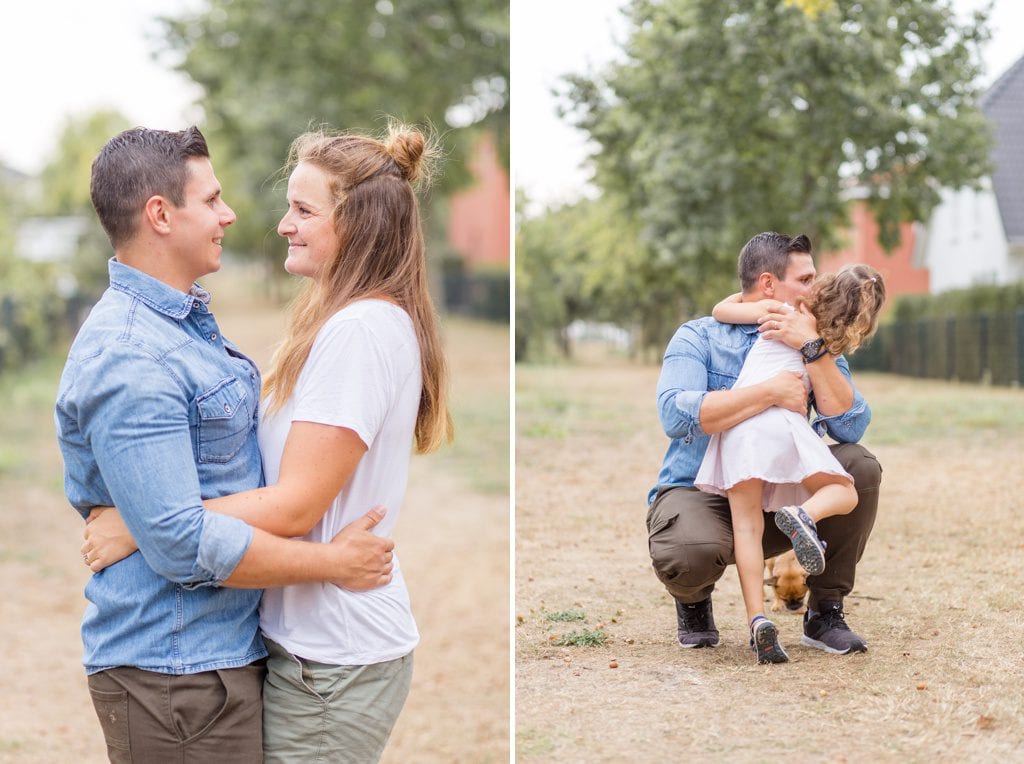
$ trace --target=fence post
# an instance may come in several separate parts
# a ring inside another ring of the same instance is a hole
[[[955,363],[956,350],[955,333],[956,318],[951,316],[946,318],[946,357],[947,361],[946,366],[946,380],[953,380],[956,368]]]
[[[988,361],[989,357],[988,339],[989,327],[989,318],[988,314],[979,314],[979,374],[982,381],[991,381],[991,372]]]
[[[1018,309],[1016,314],[1017,366],[1017,380],[1018,384],[1024,384],[1024,309]]]

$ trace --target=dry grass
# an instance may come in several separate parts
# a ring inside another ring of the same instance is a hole
[[[407,496],[396,539],[421,634],[411,694],[384,756],[384,762],[507,762],[509,747],[509,694],[508,349],[508,327],[453,320],[445,326],[453,374],[453,408],[460,439],[456,449],[413,460]],[[88,574],[79,557],[81,522],[63,497],[60,459],[52,434],[52,402],[63,358],[55,359],[0,381],[0,397],[6,408],[0,427],[0,573],[5,583],[0,610],[7,646],[0,656],[0,763],[106,761],[102,739],[80,666],[81,650],[78,627],[84,605],[82,591]],[[229,273],[209,280],[224,333],[264,366],[283,327],[281,310],[265,302]]]
[[[1024,391],[861,375],[858,380],[876,413],[865,443],[879,457],[884,469],[879,517],[847,606],[848,620],[870,642],[865,655],[831,656],[799,645],[800,617],[780,614],[776,620],[792,661],[782,666],[757,666],[749,649],[736,571],[729,569],[715,594],[715,612],[723,643],[715,650],[681,651],[676,644],[673,603],[651,571],[645,536],[646,494],[655,479],[667,441],[658,426],[653,398],[659,368],[593,360],[577,366],[517,368],[516,540],[516,751],[520,761],[769,761],[959,761],[1024,760],[1024,709],[1021,589],[1024,584],[1024,427]],[[609,637],[602,647],[558,647],[553,643],[568,631],[599,628]],[[586,620],[563,624],[546,616],[571,609],[584,611]]]

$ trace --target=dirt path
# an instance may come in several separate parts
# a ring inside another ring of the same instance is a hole
[[[459,452],[414,458],[403,516],[396,539],[421,634],[412,692],[383,759],[387,762],[483,762],[508,760],[509,715],[508,492],[500,477],[507,474],[508,335],[505,327],[453,321],[447,326],[457,423],[466,440],[497,438],[504,443],[504,464],[474,463],[474,452],[498,459],[503,451],[492,444],[463,444]],[[0,569],[6,587],[0,599],[0,622],[6,626],[7,649],[0,652],[0,763],[103,762],[106,756],[80,665],[79,621],[85,603],[81,593],[88,575],[78,556],[81,524],[62,496],[59,456],[52,435],[52,398],[60,365],[35,369],[30,383],[4,387],[10,414],[0,425]],[[263,363],[281,329],[281,312],[240,290],[214,283],[215,303],[225,334]],[[494,475],[483,490],[478,487],[477,474]],[[494,431],[494,421],[504,423],[505,431]],[[481,410],[491,417],[481,425]]]
[[[957,761],[1024,760],[1024,710],[1021,589],[1024,584],[1024,436],[1022,391],[865,376],[859,381],[877,416],[865,442],[880,458],[884,471],[879,517],[847,606],[849,623],[870,640],[866,655],[830,656],[799,645],[800,618],[783,614],[776,619],[792,662],[782,666],[756,666],[748,649],[741,598],[734,567],[719,584],[713,604],[723,643],[715,650],[683,651],[675,644],[674,606],[650,568],[644,523],[646,493],[654,480],[667,442],[657,424],[653,401],[658,368],[609,363],[571,367],[521,367],[517,369],[516,542],[516,757],[523,762],[718,761]],[[580,630],[604,632],[608,640],[600,647],[558,647],[553,640]],[[560,621],[572,611],[584,613],[584,621]]]

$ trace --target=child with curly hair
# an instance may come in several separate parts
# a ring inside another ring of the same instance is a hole
[[[712,436],[694,485],[702,490],[728,497],[733,525],[735,557],[751,632],[751,642],[759,663],[781,663],[789,660],[778,640],[777,628],[763,614],[763,512],[775,512],[775,524],[791,539],[798,560],[811,576],[820,574],[825,569],[825,546],[818,536],[816,523],[824,518],[849,513],[858,503],[852,477],[846,473],[804,416],[780,407],[771,407],[723,432]],[[818,277],[807,300],[794,307],[770,299],[743,303],[741,294],[732,295],[715,306],[712,316],[723,323],[749,324],[758,322],[768,311],[799,310],[814,315],[821,344],[818,356],[851,353],[874,333],[886,292],[881,275],[868,265],[849,265],[835,273]],[[747,357],[733,388],[754,385],[786,370],[800,373],[809,388],[804,363],[813,362],[785,343],[759,336]]]

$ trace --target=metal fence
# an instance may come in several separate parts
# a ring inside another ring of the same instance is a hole
[[[55,345],[73,334],[78,328],[93,300],[83,296],[75,296],[63,300],[54,295],[40,304],[30,304],[29,299],[8,293],[0,295],[0,373],[17,368],[51,351]]]
[[[851,368],[858,370],[873,370],[918,377],[1006,385],[1024,384],[1024,308],[1015,311],[968,316],[922,319],[894,322],[881,326],[873,339],[850,358]]]

